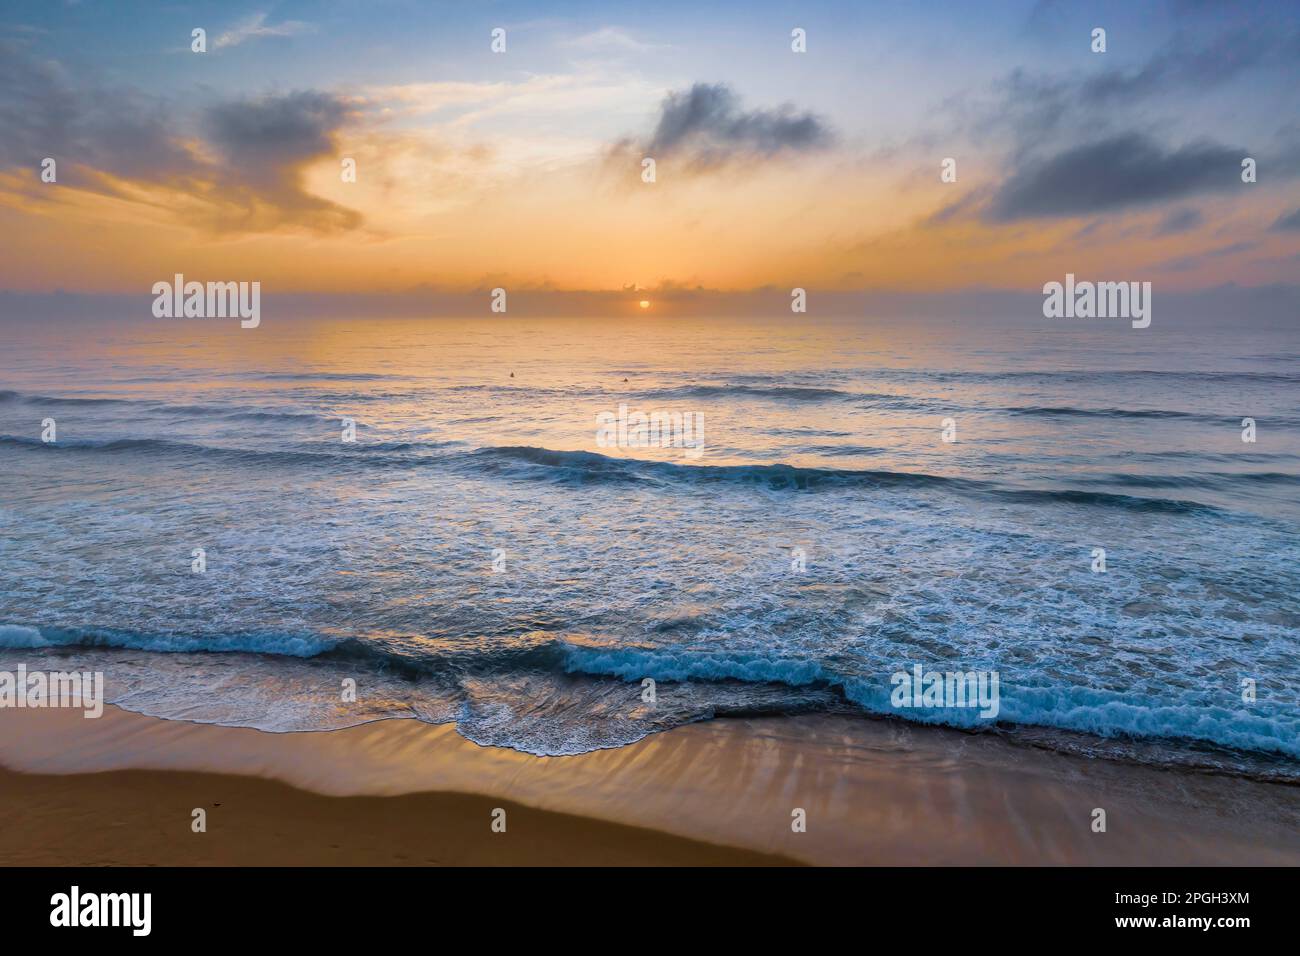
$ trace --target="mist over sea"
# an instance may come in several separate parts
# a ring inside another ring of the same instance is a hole
[[[281,731],[333,729],[388,716],[455,723],[469,740],[547,755],[618,746],[682,723],[730,714],[830,711],[997,730],[1057,746],[1274,776],[1300,777],[1300,344],[1293,329],[1200,328],[1079,321],[1016,329],[948,322],[818,320],[493,318],[273,321],[251,331],[217,320],[6,322],[0,397],[0,665],[105,671],[108,700],[144,714]],[[963,708],[900,710],[890,704],[892,673],[925,669],[998,672],[1001,700],[996,723]],[[703,416],[704,451],[598,445],[597,416],[620,409]],[[41,441],[45,419],[56,421],[57,442]],[[356,702],[340,699],[345,679],[356,680]],[[1255,420],[1255,442],[1242,442],[1244,418]]]

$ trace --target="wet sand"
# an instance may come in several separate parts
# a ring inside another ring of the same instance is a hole
[[[706,844],[658,832],[540,810],[475,795],[428,793],[389,797],[327,797],[273,781],[225,774],[133,770],[81,775],[37,775],[0,771],[6,806],[0,814],[0,863],[7,865],[152,866],[310,866],[671,865],[788,865],[791,861],[749,851]],[[206,813],[204,833],[193,830],[193,811],[201,807]],[[493,812],[504,811],[505,832],[492,831]]]
[[[468,743],[450,726],[388,719],[335,732],[278,734],[150,718],[109,707],[97,721],[70,710],[0,711],[0,760],[5,797],[0,815],[0,863],[307,864],[751,864],[795,861],[817,864],[1165,864],[1300,865],[1300,787],[1054,753],[987,735],[848,717],[721,719],[657,734],[627,747],[570,757],[538,757]],[[191,814],[199,806],[207,811],[207,834],[192,833]],[[492,810],[506,810],[506,833],[491,832]],[[1106,812],[1106,832],[1092,829],[1096,808]],[[791,828],[798,809],[807,822],[803,833]]]

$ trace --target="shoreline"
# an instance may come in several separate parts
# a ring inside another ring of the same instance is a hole
[[[566,757],[541,757],[470,743],[451,726],[394,718],[327,732],[275,733],[141,716],[110,706],[94,721],[74,710],[0,711],[0,777],[9,795],[0,834],[0,862],[91,864],[113,860],[178,865],[324,865],[373,863],[550,864],[1109,865],[1300,865],[1300,787],[1222,775],[1157,768],[1047,751],[989,735],[887,721],[835,716],[719,718],[658,733],[625,747]],[[189,821],[196,806],[208,811],[208,834],[192,834]],[[491,811],[506,809],[507,833],[491,832]],[[1106,832],[1092,831],[1097,808],[1106,811]],[[794,811],[804,810],[806,831],[793,832]]]

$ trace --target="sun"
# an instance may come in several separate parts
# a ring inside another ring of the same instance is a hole
[[[640,308],[644,310],[649,308],[651,304],[649,300],[640,300],[638,304]]]

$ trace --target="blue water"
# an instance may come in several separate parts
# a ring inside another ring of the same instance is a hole
[[[1296,332],[1052,324],[1025,329],[905,322],[482,320],[265,322],[257,331],[193,322],[5,323],[0,406],[0,663],[105,670],[110,701],[147,714],[276,730],[330,729],[388,716],[455,722],[469,740],[551,755],[619,745],[682,723],[727,714],[841,711],[996,730],[1035,742],[1251,772],[1300,775],[1300,339]],[[898,711],[890,705],[890,674],[913,667],[998,671],[1001,713],[993,724],[962,708]],[[594,418],[619,406],[704,415],[705,450],[601,447]],[[192,549],[206,550],[207,572],[191,573]],[[1257,442],[1242,442],[1242,418],[1256,419]],[[57,443],[41,441],[43,419],[56,420]],[[358,701],[340,700],[343,680],[356,680]],[[642,700],[642,679],[657,681],[654,706]],[[356,421],[356,442],[342,442],[342,418]],[[1257,700],[1242,701],[1242,679],[1256,681]],[[956,423],[956,442],[941,441],[943,419]],[[1097,547],[1106,549],[1106,573],[1091,570]]]

